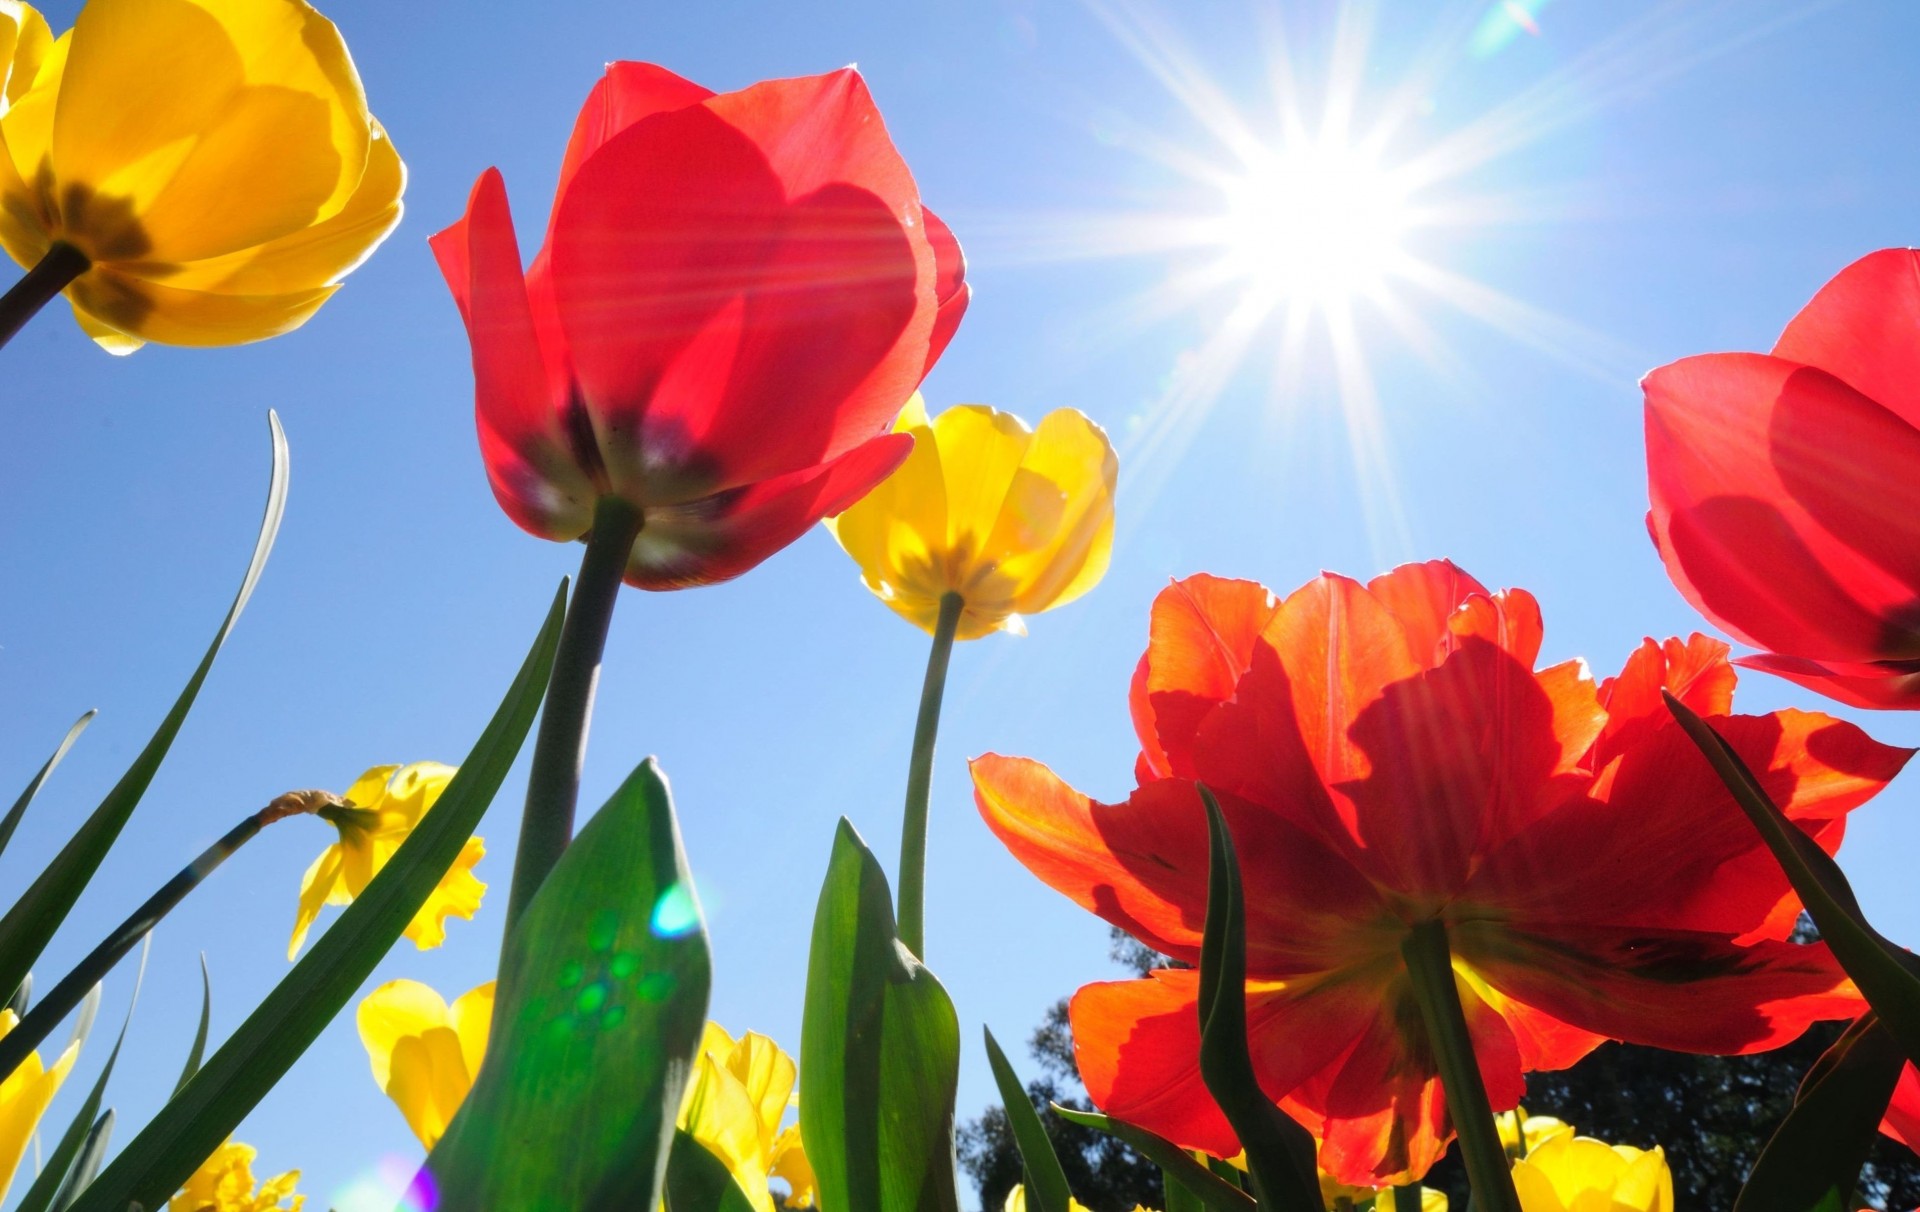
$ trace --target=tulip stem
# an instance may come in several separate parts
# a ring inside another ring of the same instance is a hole
[[[11,1074],[127,953],[140,943],[161,919],[236,851],[268,824],[289,814],[276,803],[245,818],[156,891],[21,1017],[15,1028],[0,1039],[0,1081]]]
[[[39,262],[0,297],[0,346],[4,346],[36,313],[90,267],[89,259],[72,245],[57,240],[48,249]]]
[[[1449,1116],[1457,1131],[1475,1205],[1484,1212],[1521,1212],[1509,1165],[1484,1086],[1454,974],[1445,923],[1437,918],[1416,923],[1400,948],[1411,979],[1412,989],[1438,1066]]]
[[[931,783],[937,733],[951,651],[965,602],[959,592],[949,591],[942,596],[923,684],[910,761],[905,803],[898,882],[897,928],[900,940],[916,957],[924,960],[924,898],[926,849]]]
[[[598,502],[559,640],[534,747],[504,927],[506,938],[571,840],[594,697],[606,639],[625,569],[643,524],[642,512],[611,494]]]

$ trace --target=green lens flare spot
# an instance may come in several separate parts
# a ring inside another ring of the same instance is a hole
[[[606,985],[600,982],[596,982],[582,989],[576,999],[575,1008],[583,1016],[593,1015],[605,1005],[608,994]]]
[[[639,997],[649,1002],[663,1002],[672,995],[677,985],[676,977],[671,972],[656,972],[643,977],[636,983],[636,992]]]
[[[700,914],[691,887],[683,883],[674,883],[660,895],[652,912],[650,926],[656,937],[665,938],[683,937],[700,927]]]
[[[562,965],[558,975],[559,984],[563,988],[571,988],[579,985],[584,977],[584,967],[579,961],[568,961]]]
[[[639,963],[638,957],[630,953],[622,953],[613,957],[609,966],[609,972],[615,980],[623,981],[634,975],[638,969]]]
[[[624,1021],[627,1015],[627,1010],[625,1006],[616,1004],[607,1008],[600,1020],[601,1029],[610,1030],[616,1028]]]
[[[620,920],[618,913],[611,910],[604,910],[595,915],[588,934],[588,945],[594,952],[604,952],[611,949],[618,936]]]

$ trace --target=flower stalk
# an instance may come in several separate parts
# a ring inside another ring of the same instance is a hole
[[[90,267],[89,259],[75,247],[62,241],[54,241],[34,267],[0,297],[0,347],[4,346],[32,317]]]
[[[937,735],[950,656],[965,602],[959,592],[949,591],[941,597],[922,690],[910,760],[904,812],[898,880],[897,922],[900,941],[924,963],[924,889],[927,832],[932,774]]]
[[[570,842],[594,698],[607,634],[629,557],[643,526],[642,512],[619,497],[604,496],[597,505],[563,627],[544,703],[533,755],[505,921],[506,937]]]
[[[1522,1212],[1512,1180],[1510,1167],[1480,1072],[1455,979],[1445,923],[1438,918],[1415,923],[1400,948],[1411,979],[1413,993],[1434,1052],[1449,1115],[1458,1134],[1475,1206],[1485,1212]]]

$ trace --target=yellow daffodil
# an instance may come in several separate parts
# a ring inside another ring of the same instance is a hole
[[[2,52],[12,41],[5,107],[0,113],[0,245],[25,268],[47,263],[62,268],[67,296],[84,330],[111,352],[127,352],[146,341],[195,346],[238,344],[284,333],[306,321],[399,221],[404,165],[368,108],[359,76],[336,28],[303,0],[87,0],[71,30],[46,46],[43,20],[19,0],[6,0],[0,14]]]
[[[462,995],[449,1006],[439,993],[418,981],[396,980],[378,987],[361,1002],[356,1017],[360,1036],[368,1054],[376,1083],[393,1100],[424,1147],[431,1150],[446,1129],[473,1084],[486,1048],[494,1003],[495,984],[491,981]]]
[[[1027,1212],[1027,1205],[1023,1184],[1016,1184],[1009,1192],[1003,1205],[1003,1212]],[[1088,1212],[1087,1208],[1076,1199],[1069,1197],[1069,1212]],[[1150,1212],[1137,1205],[1134,1212]]]
[[[31,1053],[0,1085],[0,1201],[4,1197],[38,1123],[77,1058],[80,1044],[76,1041],[67,1046],[51,1068],[45,1067],[38,1052]],[[0,1010],[0,1038],[12,1031],[19,1021],[13,1010]]]
[[[1513,1167],[1513,1179],[1524,1212],[1674,1212],[1672,1175],[1661,1149],[1644,1150],[1612,1144],[1566,1132],[1546,1138]]]
[[[915,437],[908,459],[866,497],[826,524],[860,567],[867,587],[896,612],[930,633],[935,633],[943,596],[957,593],[963,603],[955,638],[976,638],[996,629],[1020,630],[1022,617],[1061,605],[1089,591],[1105,573],[1110,556],[1117,460],[1105,433],[1084,415],[1068,408],[1050,413],[1033,429],[1011,414],[980,405],[956,405],[930,421],[916,393],[894,427]]]
[[[1341,1183],[1322,1170],[1318,1176],[1322,1201],[1327,1208],[1337,1210],[1350,1209],[1369,1203],[1378,1212],[1398,1212],[1396,1193],[1392,1187],[1378,1188],[1354,1186]],[[1450,1203],[1444,1192],[1431,1187],[1422,1186],[1419,1212],[1447,1212]]]
[[[361,893],[431,807],[456,773],[455,768],[432,761],[403,766],[377,766],[363,773],[338,802],[319,807],[316,814],[336,826],[340,840],[326,849],[306,872],[300,893],[296,922],[289,948],[289,959],[296,955],[323,904],[346,905]],[[445,939],[444,920],[449,916],[471,919],[479,908],[486,886],[472,871],[486,850],[481,838],[468,838],[455,862],[403,932],[422,950],[438,947]]]
[[[1530,1116],[1523,1105],[1510,1112],[1499,1113],[1495,1117],[1497,1129],[1503,1146],[1510,1157],[1516,1158],[1525,1157],[1547,1140],[1560,1135],[1573,1135],[1574,1129],[1559,1119],[1548,1116]]]
[[[775,1212],[768,1179],[779,1178],[790,1186],[789,1207],[811,1207],[815,1198],[813,1174],[795,1125],[782,1130],[781,1122],[793,1102],[797,1068],[793,1059],[768,1037],[748,1031],[736,1040],[720,1024],[708,1022],[676,1123],[721,1159],[757,1212]]]
[[[294,1192],[301,1172],[290,1171],[267,1180],[257,1188],[251,1168],[258,1151],[247,1145],[229,1140],[207,1159],[168,1203],[168,1212],[296,1212],[304,1206],[305,1196]]]

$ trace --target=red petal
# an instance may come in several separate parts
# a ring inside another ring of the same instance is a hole
[[[912,447],[911,434],[884,434],[822,465],[679,505],[647,507],[644,529],[635,545],[625,576],[627,584],[650,590],[673,589],[720,582],[744,573],[799,538],[824,518],[839,513],[863,497],[904,462]]]
[[[1259,583],[1200,574],[1174,582],[1156,596],[1151,613],[1149,646],[1136,670],[1132,707],[1133,722],[1151,766],[1160,773],[1192,773],[1191,747],[1200,720],[1218,704],[1234,697],[1240,678],[1247,672],[1258,635],[1279,608],[1268,590]]]
[[[429,241],[469,332],[475,381],[477,421],[482,454],[497,501],[515,522],[538,536],[563,540],[578,538],[589,526],[598,490],[575,456],[560,423],[560,402],[554,391],[553,353],[544,356],[534,325],[504,184],[498,171],[490,168],[478,179],[470,195],[467,214]]]
[[[1777,357],[1821,368],[1915,425],[1920,425],[1920,251],[1895,247],[1872,253],[1848,266],[1824,286],[1787,327],[1773,351]]]
[[[1671,726],[1673,721],[1661,691],[1670,692],[1701,716],[1729,715],[1737,676],[1728,658],[1729,645],[1696,632],[1684,642],[1672,637],[1660,644],[1648,638],[1629,657],[1619,675],[1600,684],[1599,697],[1608,712],[1608,721],[1588,765],[1596,771],[1615,755],[1645,736],[1648,730]]]
[[[1884,1133],[1915,1151],[1920,1153],[1920,1072],[1909,1062],[1903,1069],[1880,1129]]]
[[[1591,928],[1532,934],[1496,922],[1466,921],[1452,928],[1456,953],[1499,992],[1573,1026],[1623,1041],[1677,1051],[1719,1055],[1742,1055],[1776,1048],[1794,1039],[1815,1021],[1856,1017],[1864,1005],[1824,945],[1766,941],[1740,947],[1724,935],[1674,930]]]
[[[1475,595],[1466,599],[1448,621],[1447,651],[1451,651],[1467,638],[1477,638],[1508,654],[1519,665],[1530,670],[1536,663],[1543,640],[1544,626],[1537,600],[1524,590],[1508,589],[1489,595]]]
[[[1818,660],[1862,661],[1920,656],[1914,604],[1920,585],[1920,475],[1920,431],[1825,372],[1764,355],[1724,354],[1686,359],[1655,371],[1644,380],[1653,534],[1675,583],[1697,608],[1740,639],[1757,646]]]
[[[559,199],[586,158],[619,133],[653,114],[683,109],[713,96],[713,92],[652,63],[620,61],[608,64],[600,80],[596,82],[578,116],[564,156],[554,210],[557,215]]]
[[[1736,664],[1774,674],[1842,703],[1862,708],[1910,710],[1920,706],[1920,662],[1913,661],[1857,664],[1822,663],[1778,654],[1757,654],[1736,659]]]
[[[937,312],[929,339],[929,347],[924,370],[929,371],[944,351],[957,329],[970,301],[971,289],[965,280],[966,263],[961,247],[948,226],[932,210],[923,208],[922,213],[927,238],[933,251],[935,263],[935,293]]]
[[[1077,792],[1039,763],[989,754],[971,763],[976,802],[989,827],[1016,858],[1046,884],[1158,950],[1188,962],[1197,961],[1206,903],[1208,834],[1203,808],[1193,785],[1181,779],[1158,780],[1141,788],[1121,804],[1100,804]],[[1218,796],[1233,834],[1247,888],[1248,970],[1255,979],[1274,979],[1330,969],[1348,962],[1357,947],[1377,946],[1369,930],[1388,910],[1372,887],[1348,864],[1300,830],[1263,809],[1227,794]]]
[[[1402,565],[1368,582],[1367,589],[1399,621],[1406,635],[1407,650],[1417,664],[1428,665],[1438,663],[1448,646],[1442,642],[1449,638],[1449,619],[1462,604],[1475,595],[1486,596],[1489,592],[1475,579],[1446,559]]]

